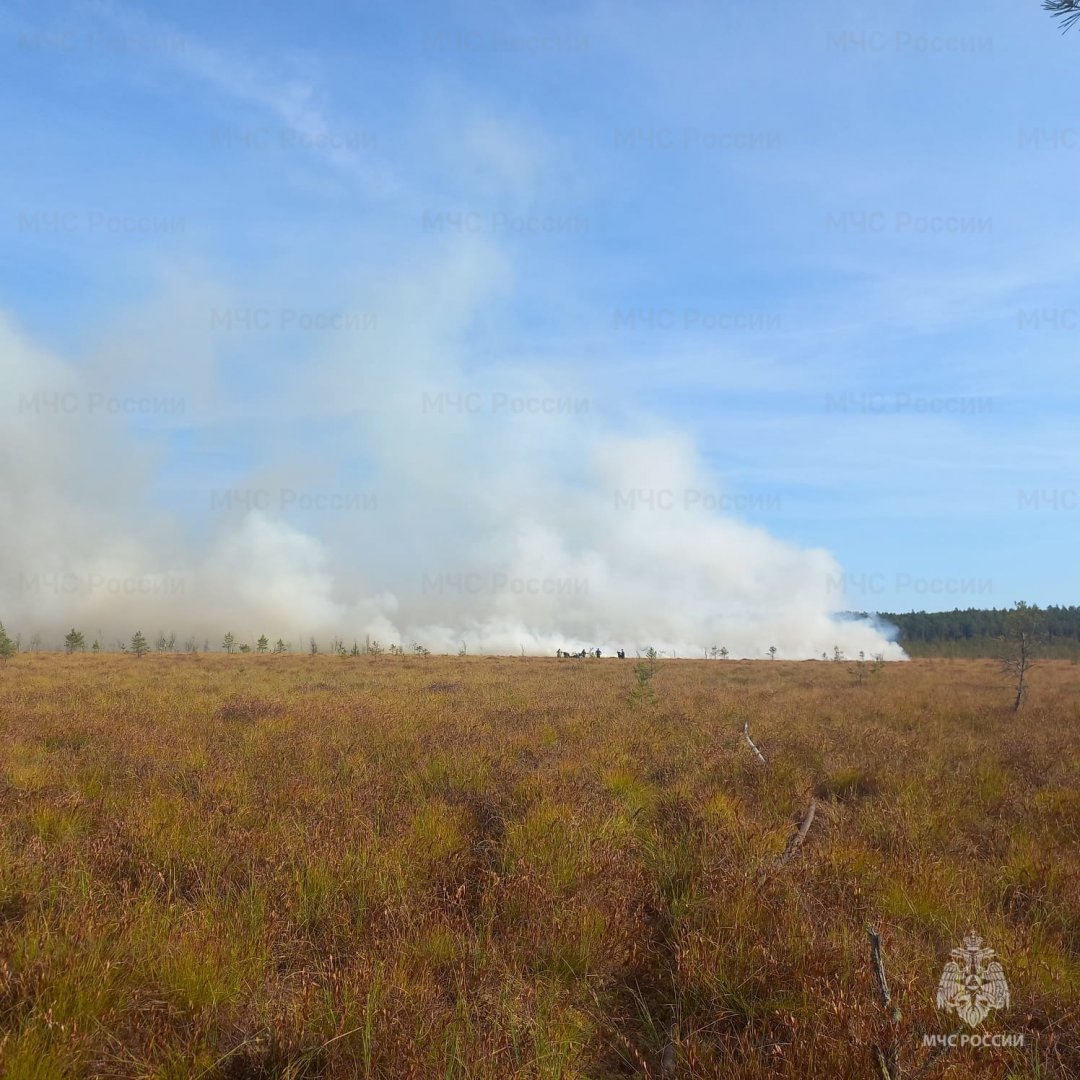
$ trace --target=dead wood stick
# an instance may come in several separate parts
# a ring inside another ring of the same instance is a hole
[[[790,860],[802,844],[816,814],[816,798],[811,798],[809,806],[798,829],[790,838],[783,853],[777,858],[777,864],[781,866]]]
[[[767,763],[762,753],[749,735],[748,722],[744,722],[744,728],[743,732],[746,741],[754,753],[763,765]]]

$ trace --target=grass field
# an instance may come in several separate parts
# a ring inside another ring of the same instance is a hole
[[[22,654],[0,668],[0,1051],[9,1080],[81,1077],[264,1078],[879,1077],[895,1046],[903,1077],[1080,1077],[1080,665],[1048,661],[1032,671],[1030,699],[1019,719],[1008,711],[1012,695],[992,661],[914,661],[859,675],[848,663],[662,661],[639,681],[634,661],[399,657],[73,656]],[[982,1030],[1024,1034],[1024,1048],[955,1048],[930,1062],[920,1034],[968,1030],[934,1004],[940,971],[971,926],[996,950],[1011,988],[1011,1007],[987,1018]],[[864,929],[879,930],[898,1021],[880,1003]],[[777,861],[813,797],[817,812],[801,847],[782,865]],[[743,722],[767,761],[762,765],[742,736]]]

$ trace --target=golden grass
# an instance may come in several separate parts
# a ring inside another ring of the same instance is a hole
[[[844,663],[661,662],[643,694],[632,662],[418,657],[59,656],[22,654],[0,669],[0,1055],[9,1080],[91,1077],[227,1080],[334,1078],[870,1077],[895,1031],[876,998],[864,925],[878,927],[897,1006],[904,1076],[915,1076],[925,1053],[915,1044],[922,1031],[950,1033],[959,1022],[934,1008],[935,985],[949,953],[973,925],[999,953],[1012,989],[1012,1007],[985,1027],[1026,1035],[1025,1048],[951,1050],[925,1077],[1079,1077],[1080,1065],[1080,666],[1050,661],[1035,669],[1029,703],[1018,719],[993,661],[911,661],[859,684]],[[804,845],[787,865],[774,865],[813,795],[819,808]],[[742,738],[744,720],[768,761],[763,767]]]

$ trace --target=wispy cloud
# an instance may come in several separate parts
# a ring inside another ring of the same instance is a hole
[[[266,115],[270,125],[239,123],[232,136],[239,142],[253,143],[262,138],[277,145],[310,154],[363,183],[366,195],[385,198],[397,189],[392,170],[378,155],[370,130],[332,117],[325,93],[314,76],[297,72],[301,65],[287,57],[253,57],[212,44],[190,30],[151,17],[110,0],[97,0],[90,9],[98,19],[135,38],[178,41],[183,46],[163,52],[153,60],[168,65],[185,77],[203,83],[233,103]]]

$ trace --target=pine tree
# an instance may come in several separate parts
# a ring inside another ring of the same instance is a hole
[[[85,644],[84,635],[73,628],[65,637],[65,650],[69,655],[76,651],[85,651]]]
[[[1007,632],[1006,639],[1010,646],[1010,653],[1002,658],[1003,671],[1016,679],[1016,692],[1012,708],[1014,712],[1018,712],[1027,694],[1026,677],[1033,663],[1033,655],[1042,635],[1043,627],[1042,611],[1035,605],[1030,605],[1025,602],[1017,602],[1007,616]]]
[[[257,642],[256,649],[257,653],[266,653],[269,647],[269,643],[265,634],[260,636]]]
[[[1043,8],[1051,13],[1053,17],[1062,19],[1062,29],[1064,33],[1080,19],[1080,0],[1043,0]]]
[[[148,642],[142,632],[137,630],[133,635],[131,640],[130,649],[140,660],[150,649]]]
[[[230,631],[225,636],[222,643],[222,647],[228,654],[232,654],[236,647],[236,640],[234,636]]]
[[[16,651],[16,644],[7,633],[1,621],[0,623],[0,659],[7,659],[14,655]]]

